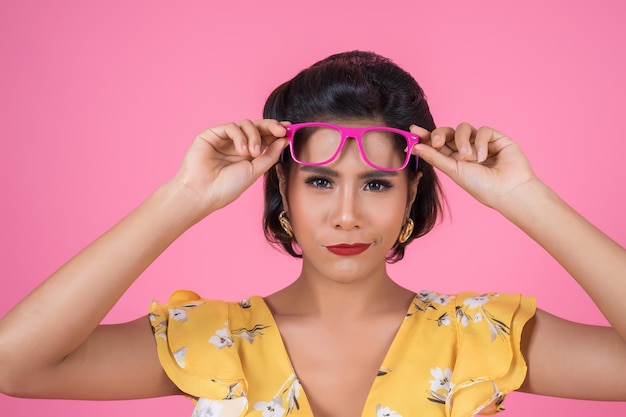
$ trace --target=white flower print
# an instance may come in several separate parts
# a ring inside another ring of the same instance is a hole
[[[455,385],[451,382],[452,374],[452,370],[449,368],[442,369],[438,367],[430,370],[431,375],[434,379],[429,381],[430,383],[430,396],[428,400],[435,402],[444,404],[451,390]]]
[[[281,386],[271,401],[260,401],[254,404],[254,410],[263,411],[263,417],[281,417],[286,414],[291,414],[296,409],[301,409],[298,400],[301,390],[301,385],[294,372],[292,373]],[[283,404],[287,403],[287,408],[285,411]]]
[[[439,326],[446,326],[451,324],[451,319],[450,315],[446,312],[437,319],[438,325]]]
[[[478,313],[475,313],[473,321],[475,322],[473,323],[478,323],[482,321],[483,317],[481,313],[477,312]]]
[[[285,410],[282,405],[282,398],[275,398],[268,402],[258,402],[254,405],[254,409],[258,411],[262,411],[262,417],[283,417],[285,413]]]
[[[447,304],[456,297],[452,296],[451,296],[443,294],[439,294],[432,300],[442,306],[448,305]]]
[[[232,338],[229,334],[227,327],[228,327],[228,322],[225,323],[225,328],[217,330],[213,336],[208,341],[215,346],[220,349],[232,346],[234,342]]]
[[[424,303],[432,302],[436,302],[438,304],[442,306],[446,305],[450,301],[456,297],[453,295],[440,294],[432,291],[423,290],[417,294],[417,298]]]
[[[456,314],[456,318],[457,322],[461,323],[464,327],[468,326],[471,319],[471,317],[463,311],[461,307],[457,306],[455,308]]]
[[[169,309],[169,313],[171,318],[172,318],[176,321],[180,321],[185,322],[187,321],[187,313],[184,309],[180,308],[176,308],[172,309]]]
[[[476,308],[481,306],[486,303],[490,300],[489,296],[485,294],[481,295],[467,298],[463,303],[463,305],[466,305],[470,307],[468,308]]]
[[[167,328],[167,323],[168,325],[167,319],[161,321],[161,317],[156,314],[152,313],[149,315],[150,319],[152,330],[156,338],[160,338],[166,340],[168,339],[166,334]]]
[[[376,417],[403,417],[395,411],[392,410],[388,407],[384,407],[380,404],[379,403],[376,407]]]
[[[287,413],[289,413],[295,408],[299,409],[299,405],[297,399],[299,397],[301,389],[301,385],[298,379],[294,379],[293,383],[291,385],[288,390],[287,395],[287,402],[288,404]]]
[[[229,383],[218,379],[210,379],[210,383],[211,382],[215,384],[220,385],[228,390],[228,394],[221,399],[224,400],[233,400],[242,398],[246,398],[246,393],[242,381],[238,381],[233,383]],[[247,402],[247,398],[245,401]]]
[[[431,369],[430,374],[436,379],[428,381],[431,383],[431,391],[437,391],[443,388],[448,393],[453,385],[451,382],[452,371],[449,367],[444,370],[438,367]]]
[[[187,351],[186,353],[187,347],[188,346],[185,346],[173,352],[173,355],[176,361],[180,368],[185,368],[185,365],[184,360],[186,357]]]
[[[423,290],[416,294],[415,301],[414,299],[413,305],[416,309],[416,310],[424,312],[430,309],[437,310],[437,306],[444,306],[456,297],[453,295],[449,295],[441,294],[431,291]],[[413,315],[413,312],[411,312],[406,315],[409,317]]]
[[[176,321],[182,321],[183,323],[187,321],[187,310],[199,306],[205,303],[202,301],[195,302],[189,302],[177,308],[169,309],[169,313],[171,318]]]
[[[245,394],[243,390],[242,383],[239,381],[229,385],[229,392],[227,396],[223,399],[230,400],[228,399],[238,398],[244,396],[245,396]]]
[[[426,290],[422,290],[417,294],[417,298],[421,301],[424,302],[428,302],[432,300],[438,295],[434,292]]]
[[[500,335],[509,335],[509,327],[505,324],[498,320],[492,317],[488,317],[487,321],[490,331],[491,338],[492,342]]]
[[[193,411],[191,417],[220,417],[223,407],[222,402],[204,398],[199,398]]]
[[[487,304],[490,300],[498,297],[499,293],[490,293],[477,296],[469,297],[465,299],[462,306],[455,306],[457,322],[466,327],[472,324],[478,324],[484,321],[488,327],[490,332],[492,343],[499,336],[504,336],[509,335],[510,329],[506,323],[496,318],[493,314],[488,311]]]

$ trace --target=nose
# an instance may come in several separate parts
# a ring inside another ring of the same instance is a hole
[[[332,226],[338,230],[349,230],[362,228],[364,220],[362,202],[360,199],[359,180],[349,173],[360,172],[365,164],[361,157],[356,141],[349,138],[344,145],[336,162],[336,166],[341,166],[345,172],[342,181],[338,181],[338,186],[332,202],[331,217]]]
[[[362,218],[358,196],[358,191],[350,187],[346,187],[338,192],[336,196],[337,198],[331,219],[334,228],[340,230],[349,230],[362,228],[363,219]]]

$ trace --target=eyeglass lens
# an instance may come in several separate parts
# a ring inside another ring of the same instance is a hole
[[[294,134],[293,143],[293,149],[296,160],[304,164],[322,164],[330,161],[338,151],[341,144],[342,134],[339,130],[328,127],[310,126],[298,129]],[[386,169],[398,169],[404,164],[406,157],[407,140],[403,135],[384,130],[372,130],[363,133],[361,140],[365,160],[371,164]]]

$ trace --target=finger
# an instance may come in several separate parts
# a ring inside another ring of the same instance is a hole
[[[248,140],[247,137],[238,124],[233,122],[217,127],[216,130],[221,128],[221,132],[219,132],[219,137],[225,140],[229,140],[230,139],[233,143],[238,154],[244,156],[248,156],[249,154],[247,144]]]
[[[428,130],[414,124],[410,125],[409,130],[411,133],[416,134],[419,138],[420,143],[428,142],[429,144],[430,140],[431,132]]]
[[[474,145],[476,149],[477,155],[477,162],[480,163],[484,162],[487,158],[489,154],[489,143],[494,137],[494,130],[486,126],[482,126],[477,131],[475,140]]]
[[[473,126],[468,123],[461,123],[455,131],[454,140],[455,145],[461,159],[464,160],[476,160],[476,155],[473,149],[473,145],[472,144],[476,135],[476,130]]]
[[[436,168],[456,181],[457,176],[457,161],[449,155],[445,155],[442,150],[438,150],[426,144],[419,143],[415,147],[418,156],[432,166]]]
[[[239,122],[239,126],[244,133],[247,139],[247,148],[250,156],[254,157],[258,157],[261,153],[261,134],[259,130],[255,124],[251,120],[245,119]]]
[[[285,137],[286,134],[285,123],[290,124],[289,122],[279,122],[275,120],[271,119],[262,119],[254,122],[257,128],[261,135],[261,153],[263,153],[267,147],[269,145],[277,139],[280,138]]]
[[[229,123],[221,125],[215,126],[207,129],[198,135],[198,138],[207,142],[217,150],[221,152],[229,152],[228,148],[234,148],[235,153],[242,154],[247,154],[247,146],[244,145],[248,142],[245,135],[236,123]]]
[[[442,149],[446,146],[452,151],[456,151],[454,145],[455,129],[448,127],[437,127],[431,134],[431,146],[437,149]]]
[[[447,127],[440,127],[435,129],[431,132],[423,128],[416,125],[411,125],[409,130],[413,133],[418,135],[420,144],[421,143],[427,144],[433,147],[438,149],[445,145],[447,141],[454,138],[454,129]]]
[[[284,126],[290,124],[289,122],[280,122],[274,119],[260,119],[253,122],[257,129],[258,129],[262,136],[271,135],[277,138],[285,136],[286,130]]]
[[[505,134],[498,131],[490,128],[491,130],[491,136],[488,143],[488,153],[492,155],[497,154],[501,151],[506,147],[516,143],[512,139]]]
[[[264,173],[270,169],[278,160],[282,152],[288,144],[288,140],[284,138],[280,138],[275,140],[269,144],[265,152],[258,157],[253,159],[251,163],[254,169],[254,175],[255,179],[259,177]]]

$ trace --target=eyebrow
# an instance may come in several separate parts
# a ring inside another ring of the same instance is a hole
[[[330,168],[323,166],[301,166],[298,168],[302,171],[330,177],[339,177],[339,172]],[[394,177],[398,176],[400,171],[388,171],[374,170],[370,170],[360,174],[359,179],[365,180],[370,179],[374,179],[384,177]]]

